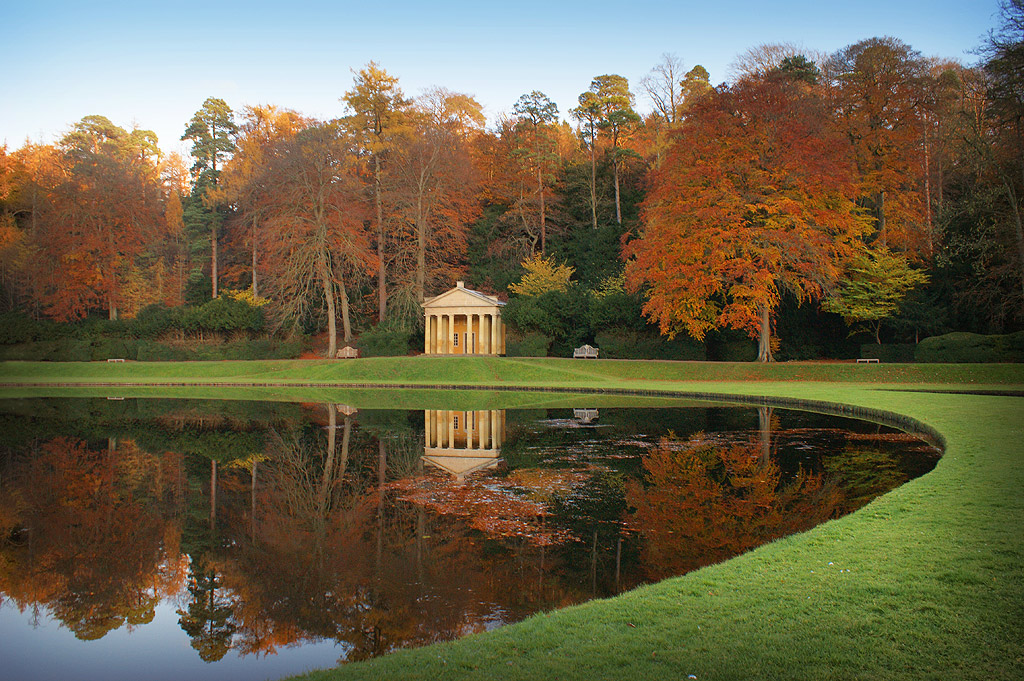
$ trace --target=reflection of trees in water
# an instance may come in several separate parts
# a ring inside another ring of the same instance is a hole
[[[805,530],[833,516],[842,500],[842,493],[819,474],[801,472],[785,479],[774,459],[764,457],[765,442],[761,437],[749,443],[718,446],[702,443],[699,436],[689,441],[665,439],[644,458],[644,482],[628,481],[626,492],[627,503],[635,509],[629,519],[630,525],[643,535],[642,561],[651,580],[684,573],[698,567],[720,561],[786,535]]]
[[[5,569],[0,572],[0,590],[20,608],[42,605],[81,639],[92,640],[124,625],[131,627],[152,621],[157,602],[180,589],[184,569],[174,539],[180,527],[174,518],[180,499],[181,456],[171,454],[158,456],[141,451],[130,440],[110,441],[105,449],[91,449],[84,441],[57,437],[5,462],[4,492],[0,499],[0,555]]]
[[[71,438],[54,438],[24,454],[2,456],[3,492],[0,496],[0,591],[22,608],[42,603],[83,638],[96,638],[116,627],[150,621],[157,600],[178,593],[179,622],[203,660],[217,660],[229,651],[262,655],[301,641],[339,640],[344,659],[362,659],[397,648],[450,639],[474,631],[719,560],[851,508],[906,478],[902,463],[866,444],[851,445],[847,454],[824,457],[813,475],[797,469],[801,456],[779,465],[779,415],[764,408],[757,421],[725,409],[719,418],[740,421],[748,442],[717,445],[666,437],[649,453],[638,438],[650,411],[631,410],[608,448],[630,442],[628,458],[580,447],[594,430],[545,431],[538,448],[527,425],[519,426],[503,471],[459,483],[422,469],[422,414],[367,411],[352,418],[331,405],[306,406],[314,421],[291,418],[261,422],[238,415],[214,418],[161,408],[151,422],[132,420],[104,450]],[[843,479],[850,489],[844,501],[823,475]],[[684,426],[698,418],[684,413],[673,417]]]

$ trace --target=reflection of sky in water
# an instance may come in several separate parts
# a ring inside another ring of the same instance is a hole
[[[209,664],[202,661],[181,631],[175,603],[163,602],[156,606],[154,619],[147,624],[133,627],[131,631],[124,625],[95,641],[77,640],[71,631],[47,616],[43,607],[36,619],[30,607],[22,614],[10,602],[0,605],[0,637],[3,653],[0,663],[0,679],[16,681],[109,681],[113,659],[120,677],[151,681],[163,679],[260,681],[336,665],[345,650],[342,645],[332,641],[322,641],[289,648],[281,647],[276,654],[258,658],[229,651],[230,664]]]

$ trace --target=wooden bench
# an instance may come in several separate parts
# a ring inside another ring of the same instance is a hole
[[[573,350],[573,359],[579,358],[588,359],[588,358],[597,359],[598,357],[599,349],[586,344]]]
[[[879,363],[879,359],[875,358],[861,358],[856,360],[856,363],[860,364],[863,363],[867,364],[870,363]]]
[[[345,346],[337,351],[336,358],[341,359],[350,359],[359,357],[359,350],[350,346]]]

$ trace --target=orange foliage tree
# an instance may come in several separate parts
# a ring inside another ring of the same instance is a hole
[[[700,341],[709,329],[725,326],[746,330],[759,340],[759,361],[771,361],[771,315],[779,304],[782,290],[787,288],[802,301],[820,297],[833,287],[855,240],[864,232],[863,222],[857,217],[853,177],[822,102],[808,85],[778,73],[769,78],[745,80],[704,97],[685,119],[661,169],[654,173],[651,190],[642,208],[643,226],[638,236],[625,245],[627,283],[634,289],[646,287],[645,313],[669,338],[684,330]]]
[[[403,270],[412,274],[412,290],[418,303],[425,298],[428,283],[438,286],[450,286],[465,250],[468,227],[480,212],[476,194],[477,178],[469,152],[471,138],[479,132],[484,120],[480,104],[467,95],[436,88],[425,93],[418,101],[410,117],[411,132],[397,151],[393,177],[393,195],[397,212],[408,227],[402,251],[413,256]],[[421,316],[417,308],[413,308],[417,319]]]
[[[927,248],[929,236],[925,229],[925,204],[922,200],[924,157],[921,149],[924,139],[926,64],[921,55],[899,40],[886,37],[865,40],[842,49],[826,61],[824,71],[827,94],[848,141],[848,147],[856,165],[861,203],[870,213],[881,245],[922,255]]]
[[[375,269],[377,264],[364,223],[367,213],[356,174],[355,156],[347,138],[341,135],[336,124],[318,123],[273,144],[259,179],[267,204],[266,218],[262,223],[260,240],[267,245],[267,284],[274,307],[284,317],[297,315],[322,301],[326,309],[329,337],[328,356],[334,356],[337,344],[337,322],[339,306],[345,342],[352,338],[349,308],[349,289],[356,278]]]
[[[67,176],[50,193],[46,205],[42,207],[38,238],[43,255],[52,266],[44,270],[43,304],[49,314],[60,321],[81,318],[91,309],[106,308],[111,319],[116,319],[136,259],[156,237],[164,224],[159,181],[155,164],[147,155],[152,143],[148,136],[127,132],[101,116],[86,116],[60,141]]]

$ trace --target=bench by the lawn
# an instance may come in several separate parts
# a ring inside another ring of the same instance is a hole
[[[573,358],[583,358],[585,359],[590,358],[597,359],[598,357],[599,349],[586,344],[573,350]]]
[[[855,361],[859,364],[860,363],[879,363],[879,359],[875,358],[860,358]]]
[[[359,354],[359,350],[350,346],[345,346],[337,351],[336,358],[341,359],[345,359],[358,358]]]

